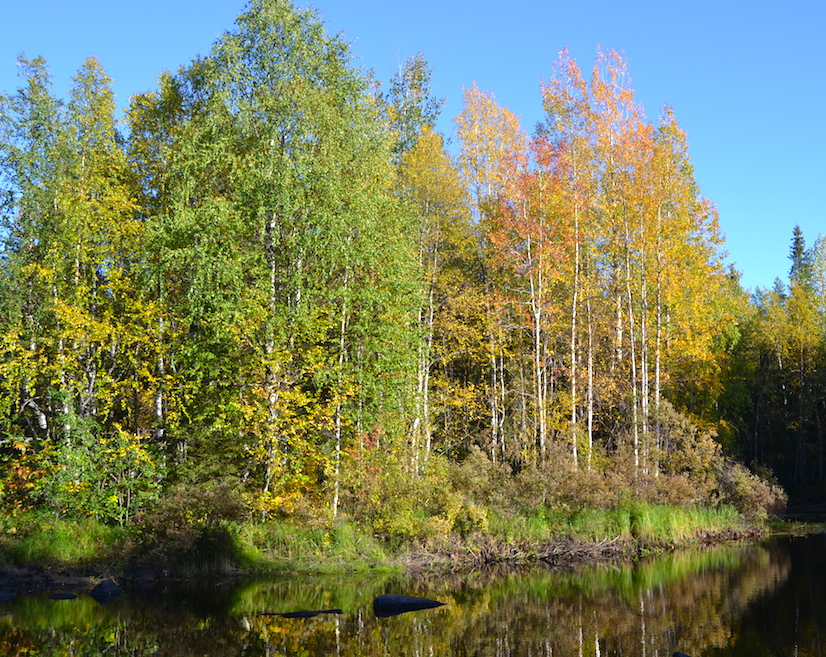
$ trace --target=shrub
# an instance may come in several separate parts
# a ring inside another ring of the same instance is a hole
[[[3,505],[10,512],[17,513],[36,508],[49,508],[56,518],[92,518],[109,523],[128,524],[137,510],[157,499],[159,489],[157,481],[164,475],[142,438],[117,426],[109,433],[101,433],[90,419],[66,415],[63,420],[72,431],[68,440],[46,440],[36,450],[24,441],[13,441],[12,448],[5,456],[5,477],[0,482]]]
[[[756,475],[740,464],[727,459],[721,466],[718,476],[718,480],[721,502],[725,504],[731,504],[747,517],[761,522],[767,519],[770,514],[775,515],[780,513],[786,506],[788,499],[784,490],[776,483]]]
[[[659,432],[661,443],[659,457],[663,474],[686,477],[688,485],[684,487],[684,492],[695,491],[692,499],[682,503],[707,503],[713,501],[712,496],[717,485],[717,473],[723,460],[721,447],[715,439],[714,431],[702,431],[697,425],[684,415],[680,413],[666,400],[661,400],[659,411],[655,416],[652,429]]]
[[[485,509],[475,504],[471,503],[462,507],[455,515],[452,525],[452,530],[464,538],[474,534],[484,534],[488,532],[488,518]]]
[[[236,533],[237,523],[245,517],[246,511],[241,494],[228,483],[214,483],[208,485],[191,488],[180,487],[172,490],[160,501],[137,517],[135,527],[139,536],[140,548],[145,559],[168,564],[196,558],[216,559],[235,556],[237,550]]]

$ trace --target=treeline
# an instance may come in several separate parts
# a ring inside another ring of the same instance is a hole
[[[720,414],[727,432],[745,460],[774,473],[801,503],[822,501],[826,479],[823,422],[826,418],[826,237],[819,235],[811,247],[807,248],[802,230],[795,225],[789,252],[790,268],[787,282],[776,279],[773,289],[757,289],[741,322],[739,339],[732,349],[723,374],[724,392],[720,399]]]
[[[726,269],[715,207],[699,193],[683,132],[669,108],[652,124],[634,99],[625,64],[616,53],[599,53],[589,82],[563,51],[541,93],[547,116],[530,136],[492,94],[470,87],[455,125],[455,154],[435,130],[442,104],[430,88],[430,67],[419,54],[386,87],[354,67],[346,43],[326,34],[317,16],[280,0],[253,0],[234,28],[217,41],[209,55],[159,79],[157,90],[133,97],[120,125],[108,76],[94,58],[83,64],[66,99],[55,98],[45,60],[20,58],[21,87],[0,99],[0,174],[3,224],[0,389],[2,506],[12,512],[36,508],[121,522],[183,491],[219,490],[261,516],[350,517],[395,534],[484,526],[489,507],[611,507],[633,498],[686,505],[731,503],[758,514],[782,500],[783,494],[723,454],[714,429],[723,425],[731,448],[746,436],[720,411],[736,378],[760,414],[749,458],[763,459],[776,436],[768,419],[769,385],[797,386],[801,408],[814,400],[814,356],[776,363],[771,349],[743,363],[739,380],[730,359],[744,344],[743,318],[790,307],[796,293],[768,296],[752,312],[733,270]],[[820,426],[816,403],[804,417],[784,410],[789,426]],[[823,473],[808,451],[799,472]]]

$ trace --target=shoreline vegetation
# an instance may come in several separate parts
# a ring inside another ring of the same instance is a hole
[[[633,559],[683,548],[704,547],[721,543],[760,539],[769,531],[767,523],[751,521],[731,507],[703,510],[647,504],[634,504],[613,511],[583,510],[564,519],[537,516],[532,523],[512,521],[491,530],[461,536],[453,532],[437,540],[415,541],[387,540],[344,520],[301,527],[292,520],[273,520],[266,522],[225,523],[201,530],[186,540],[180,536],[166,544],[148,544],[134,528],[105,525],[91,519],[47,521],[37,516],[0,519],[0,581],[13,588],[15,581],[35,590],[112,578],[127,583],[135,579],[147,580],[272,576],[283,574],[321,574],[394,571],[407,574],[449,572],[467,572],[494,567],[571,567],[583,564]]]

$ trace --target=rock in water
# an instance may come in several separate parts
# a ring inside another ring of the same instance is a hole
[[[90,591],[89,595],[101,605],[106,605],[111,603],[120,593],[120,587],[114,582],[110,580],[104,580],[98,584]]]
[[[424,598],[394,594],[378,596],[374,599],[373,607],[376,617],[383,618],[398,615],[407,612],[433,608],[445,605],[446,603]]]

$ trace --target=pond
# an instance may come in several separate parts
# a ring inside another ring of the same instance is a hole
[[[587,566],[563,572],[539,568],[408,578],[389,575],[326,577],[297,577],[171,588],[158,587],[145,593],[124,592],[104,606],[83,593],[73,600],[54,600],[45,595],[19,596],[11,602],[0,602],[0,655],[217,655],[468,656],[670,656],[674,650],[697,656],[800,656],[826,654],[826,535],[778,538],[756,543],[674,553],[634,563]],[[443,606],[384,617],[374,607],[374,598],[389,594],[417,596],[444,602]],[[287,618],[277,614],[326,610],[323,614]]]

